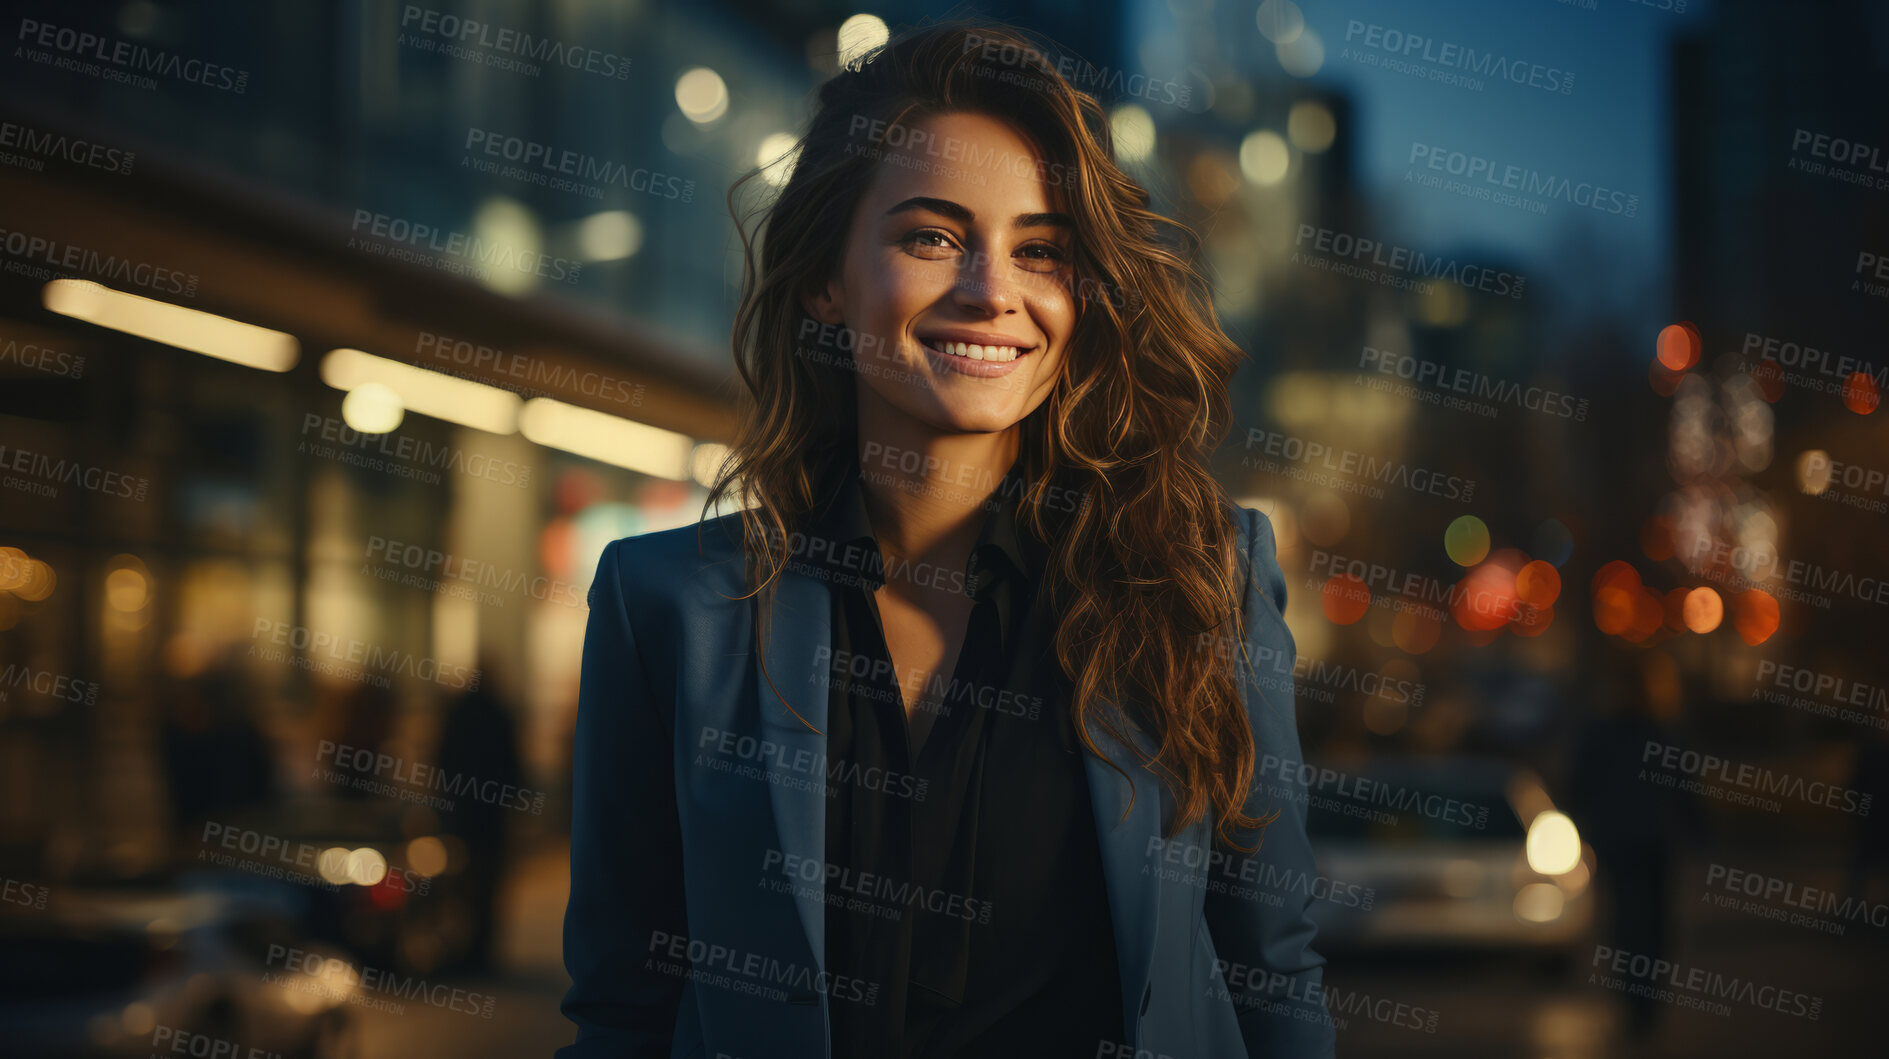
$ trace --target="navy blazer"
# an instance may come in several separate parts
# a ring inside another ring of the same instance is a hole
[[[590,592],[574,747],[571,888],[564,926],[564,958],[573,982],[561,1005],[579,1032],[560,1057],[629,1056],[678,1059],[829,1059],[828,1003],[874,1003],[879,987],[822,971],[825,895],[821,873],[783,874],[782,865],[824,864],[825,785],[835,764],[824,760],[824,732],[828,695],[823,680],[831,644],[826,582],[790,568],[779,577],[766,644],[768,683],[754,659],[753,600],[746,595],[738,515],[702,524],[616,540],[603,551]],[[1263,775],[1246,809],[1257,815],[1282,810],[1254,855],[1213,850],[1206,818],[1163,840],[1174,800],[1134,753],[1092,723],[1091,736],[1129,779],[1092,754],[1084,754],[1119,959],[1126,1040],[1096,1043],[1096,1059],[1203,1059],[1331,1056],[1336,1035],[1322,998],[1323,959],[1310,948],[1315,928],[1307,916],[1317,872],[1305,829],[1306,791],[1296,767]],[[1290,678],[1296,648],[1282,616],[1286,590],[1269,521],[1257,510],[1237,509],[1245,583],[1246,658],[1237,663],[1258,753],[1300,762]],[[1133,740],[1151,756],[1153,741],[1131,724]],[[875,782],[857,774],[835,782]]]

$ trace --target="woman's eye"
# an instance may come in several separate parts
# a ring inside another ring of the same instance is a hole
[[[1067,254],[1060,248],[1050,244],[1039,243],[1025,246],[1018,249],[1015,255],[1025,260],[1025,267],[1040,271],[1046,271],[1061,267],[1067,259]]]
[[[908,234],[902,242],[910,250],[917,252],[918,256],[936,258],[956,249],[955,244],[947,233],[934,229],[921,229]]]

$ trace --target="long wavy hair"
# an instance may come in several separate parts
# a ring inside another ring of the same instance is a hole
[[[764,679],[767,618],[774,583],[791,560],[791,534],[804,527],[833,468],[856,453],[856,374],[849,356],[806,338],[817,330],[802,301],[839,270],[854,208],[873,179],[886,138],[926,117],[970,111],[1005,121],[1035,147],[1055,207],[1075,219],[1073,277],[1079,312],[1058,378],[1043,403],[1019,425],[1020,528],[1051,546],[1044,582],[1057,617],[1055,656],[1073,686],[1072,721],[1085,748],[1107,760],[1090,735],[1090,720],[1129,748],[1128,719],[1150,734],[1158,752],[1142,762],[1162,776],[1176,801],[1170,836],[1210,812],[1222,841],[1243,850],[1236,833],[1266,827],[1279,813],[1250,817],[1243,808],[1254,776],[1255,744],[1233,666],[1245,647],[1234,510],[1207,466],[1230,421],[1228,384],[1244,355],[1218,324],[1208,284],[1193,266],[1199,242],[1193,231],[1150,210],[1150,195],[1114,162],[1110,121],[1099,103],[1060,75],[1051,50],[1013,27],[956,21],[924,28],[890,41],[826,82],[783,187],[744,214],[737,201],[759,170],[737,181],[727,198],[745,249],[743,285],[731,339],[744,389],[739,429],[705,504],[705,516],[727,496],[737,497]],[[1086,499],[1080,505],[1043,502],[1062,488]]]

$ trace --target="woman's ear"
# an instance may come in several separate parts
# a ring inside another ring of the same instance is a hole
[[[843,293],[837,280],[829,280],[823,287],[807,289],[802,296],[802,305],[809,316],[820,323],[833,326],[843,325]]]

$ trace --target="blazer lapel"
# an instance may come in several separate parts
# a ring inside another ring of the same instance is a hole
[[[1092,722],[1089,731],[1097,746],[1131,778],[1126,780],[1102,759],[1087,753],[1084,758],[1106,882],[1122,983],[1123,1011],[1128,1042],[1135,1042],[1144,993],[1149,981],[1157,927],[1159,887],[1155,876],[1143,870],[1148,864],[1147,840],[1160,834],[1161,791],[1156,777],[1142,766],[1136,754]],[[1150,758],[1156,749],[1142,729],[1124,718],[1130,738]]]
[[[787,568],[781,573],[770,615],[766,655],[768,680],[757,673],[757,706],[767,737],[781,746],[784,760],[801,754],[818,765],[817,777],[797,772],[768,783],[781,853],[819,862],[825,861],[827,686],[818,679],[819,661],[831,650],[830,595],[825,581]],[[1123,1007],[1129,1041],[1133,1041],[1151,968],[1157,925],[1159,888],[1154,875],[1144,872],[1148,839],[1161,833],[1162,793],[1156,777],[1142,766],[1136,753],[1091,724],[1094,741],[1133,780],[1125,780],[1108,763],[1089,753],[1084,758],[1122,979]],[[797,889],[796,904],[815,962],[824,970],[824,872],[821,879]],[[1156,749],[1141,728],[1126,721],[1129,738],[1150,758]]]
[[[815,775],[799,770],[771,777],[769,787],[780,850],[785,856],[798,856],[819,864],[825,862],[826,780],[828,774],[825,762],[828,688],[818,677],[819,660],[831,650],[830,595],[825,582],[790,568],[781,570],[769,619],[765,676],[756,673],[757,703],[766,737],[782,747],[780,759],[813,761]],[[816,964],[824,971],[824,872],[819,880],[796,888],[796,904]],[[768,772],[777,772],[774,756],[768,756]]]

